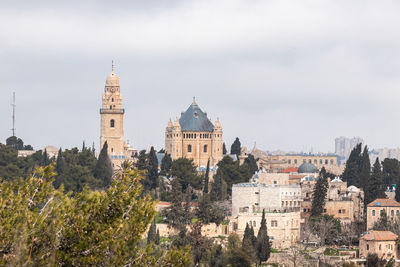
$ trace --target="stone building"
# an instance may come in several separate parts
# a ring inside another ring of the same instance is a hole
[[[250,153],[258,160],[258,164],[260,168],[266,171],[273,172],[279,172],[290,167],[299,168],[303,163],[307,163],[312,164],[319,170],[324,166],[327,171],[339,176],[344,170],[344,166],[338,163],[338,159],[336,155],[323,155],[293,154],[273,155],[269,155],[265,152],[255,147]]]
[[[367,205],[367,230],[372,229],[373,225],[378,221],[383,212],[386,212],[387,216],[390,221],[393,221],[400,216],[400,203],[396,201],[393,199],[385,199],[381,198],[375,200]]]
[[[329,185],[327,193],[327,196],[324,208],[324,213],[332,216],[341,220],[342,223],[349,223],[363,220],[364,198],[364,192],[360,189],[354,186],[347,187],[347,182],[344,182],[338,178],[334,179],[329,181]],[[302,198],[303,198],[301,209],[302,218],[308,218],[310,215],[312,204],[312,197],[313,191],[317,178],[308,177],[302,180],[301,185]]]
[[[207,113],[203,112],[195,101],[194,99],[193,102],[186,111],[182,113],[180,118],[175,120],[173,124],[170,119],[166,128],[165,135],[165,147],[166,153],[170,154],[173,160],[183,157],[185,158],[192,159],[198,167],[206,166],[209,159],[211,167],[217,164],[223,157],[223,138],[223,131],[218,118],[214,125],[207,117]]]
[[[388,260],[392,258],[398,259],[398,251],[397,242],[398,236],[390,231],[369,231],[364,235],[360,238],[359,249],[361,258],[367,258],[368,254],[376,253],[378,257]]]
[[[129,147],[124,141],[123,122],[125,111],[122,104],[122,97],[120,90],[119,78],[116,74],[112,68],[112,72],[107,77],[104,92],[102,96],[102,106],[100,110],[101,121],[100,134],[100,150],[107,140],[108,147],[108,151],[114,167],[120,164],[119,163],[128,158],[132,158],[136,151]]]
[[[245,213],[262,212],[262,210],[274,212],[274,211],[279,212],[300,211],[302,199],[301,194],[301,189],[299,185],[271,185],[255,183],[241,183],[232,185],[232,216],[236,216],[240,213]]]

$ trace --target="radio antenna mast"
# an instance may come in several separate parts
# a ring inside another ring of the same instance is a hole
[[[16,106],[15,101],[15,92],[13,92],[13,103],[11,105],[13,108],[12,121],[13,119],[13,128],[11,129],[12,131],[12,136],[15,136],[16,129],[15,128],[15,110]]]

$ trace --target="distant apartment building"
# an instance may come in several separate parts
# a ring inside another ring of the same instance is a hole
[[[338,178],[329,181],[329,185],[325,205],[323,210],[324,214],[330,215],[341,220],[342,223],[349,223],[363,220],[364,198],[364,192],[360,189],[354,186],[347,187],[347,182],[344,182]],[[317,179],[310,177],[306,177],[301,183],[301,190],[303,199],[301,209],[301,218],[308,218],[311,213],[313,189]]]
[[[236,216],[240,213],[245,213],[262,212],[262,210],[276,212],[300,211],[302,199],[301,194],[301,189],[299,185],[271,185],[255,183],[241,183],[232,185],[232,216]]]
[[[399,160],[400,160],[400,148],[383,148],[381,149],[374,149],[369,152],[370,160],[371,162],[375,162],[376,158],[379,158],[381,161],[385,159],[386,158],[393,158]]]
[[[356,145],[360,143],[364,143],[363,139],[362,139],[359,137],[347,138],[342,136],[335,139],[335,154],[339,156],[345,161],[349,156],[352,150]]]

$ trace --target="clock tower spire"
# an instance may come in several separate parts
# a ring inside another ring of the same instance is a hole
[[[120,162],[125,159],[126,144],[125,144],[123,136],[123,124],[124,110],[122,104],[122,96],[120,93],[120,89],[119,78],[114,71],[114,64],[112,61],[112,72],[107,77],[105,84],[105,89],[102,98],[102,106],[100,110],[101,122],[100,145],[100,150],[106,141],[108,145],[108,155],[110,156],[113,163],[116,161]]]

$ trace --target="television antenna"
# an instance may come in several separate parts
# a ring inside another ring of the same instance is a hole
[[[13,126],[11,130],[12,130],[12,136],[15,136],[16,131],[15,124],[16,119],[15,114],[15,110],[16,106],[15,101],[15,92],[13,92],[13,101],[11,105],[13,109],[12,120]]]

